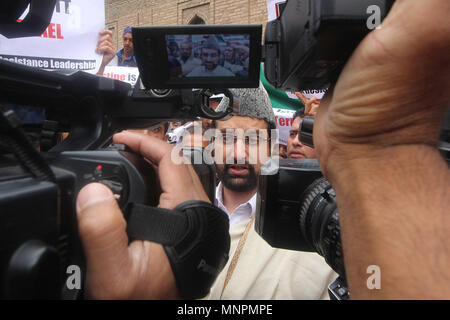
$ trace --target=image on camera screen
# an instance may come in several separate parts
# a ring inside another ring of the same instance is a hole
[[[165,36],[169,69],[169,78],[172,79],[190,77],[233,77],[248,78],[249,74],[249,68],[250,34],[187,34],[177,35],[171,34]]]

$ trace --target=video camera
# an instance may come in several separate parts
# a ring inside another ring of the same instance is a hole
[[[110,187],[124,213],[133,204],[157,205],[160,192],[157,176],[148,163],[122,146],[109,146],[112,135],[119,130],[144,126],[163,119],[192,118],[200,115],[215,118],[213,112],[202,112],[203,100],[207,96],[205,90],[180,90],[166,94],[162,97],[156,93],[135,88],[126,83],[81,72],[62,74],[35,69],[5,61],[0,61],[0,98],[2,102],[14,103],[45,107],[47,113],[59,127],[55,133],[62,131],[70,132],[68,138],[54,146],[47,152],[38,152],[28,140],[14,112],[2,108],[0,126],[0,203],[1,213],[0,226],[3,237],[0,249],[1,297],[10,299],[37,298],[74,298],[81,293],[76,290],[67,290],[64,280],[67,276],[66,269],[73,265],[83,267],[84,260],[78,236],[75,203],[76,196],[82,187],[91,182],[100,182]],[[229,242],[227,216],[223,214],[217,221],[203,221],[222,237],[203,246],[213,246],[214,250],[202,256],[211,268],[221,269],[227,260]],[[212,166],[194,165],[196,170],[211,200],[214,196],[215,176]],[[201,272],[200,278],[191,273],[192,281],[205,277],[208,289],[215,277],[209,272]],[[185,297],[199,297],[197,293],[186,292]],[[47,128],[47,137],[52,132]]]
[[[228,221],[226,214],[206,204],[185,204],[183,208],[176,208],[168,216],[176,221],[154,221],[168,233],[177,234],[180,239],[170,238],[160,230],[150,230],[142,239],[140,225],[131,221],[138,218],[145,204],[149,210],[147,216],[154,212],[156,220],[160,212],[156,208],[161,191],[155,170],[143,158],[132,153],[124,146],[111,144],[111,136],[120,130],[146,128],[160,122],[174,119],[223,118],[232,111],[233,98],[229,90],[207,87],[203,89],[174,89],[166,90],[156,87],[144,87],[141,81],[135,87],[123,82],[78,71],[52,72],[29,67],[0,59],[0,102],[44,108],[47,116],[41,131],[40,152],[30,143],[26,130],[12,109],[0,108],[0,224],[2,239],[0,246],[0,297],[6,299],[74,299],[82,297],[82,288],[68,288],[66,281],[73,266],[81,268],[82,284],[84,277],[84,256],[78,234],[75,204],[76,196],[81,188],[90,182],[100,182],[111,189],[127,219],[129,237],[163,243],[180,290],[185,298],[199,298],[206,295],[215,278],[227,262],[229,246]],[[215,172],[212,166],[197,164],[194,167],[210,199],[215,199]],[[23,13],[24,2],[3,2],[3,14],[10,14],[14,21]],[[208,99],[216,93],[229,97],[229,103],[218,112],[208,107]],[[0,28],[11,37],[22,37],[22,32],[13,33],[15,27],[22,29],[23,25],[7,21]],[[29,15],[42,18],[39,3],[29,0]],[[57,136],[62,132],[69,132],[68,137],[59,143]],[[194,156],[196,150],[184,151],[187,156]],[[148,72],[141,67],[141,77],[145,79]],[[34,31],[36,36],[42,31],[40,26]],[[181,243],[181,238],[189,243]],[[173,229],[177,225],[181,230]]]
[[[55,126],[50,132],[70,131],[67,139],[50,147],[47,153],[39,153],[29,145],[13,113],[2,112],[0,170],[0,227],[4,236],[0,249],[1,298],[76,298],[78,292],[72,292],[64,286],[65,272],[68,265],[83,265],[83,255],[78,237],[74,203],[78,191],[89,182],[98,181],[112,188],[124,212],[131,202],[156,206],[159,194],[155,174],[145,161],[129,152],[122,146],[110,146],[111,137],[117,130],[147,127],[162,120],[203,118],[222,119],[233,112],[233,96],[226,88],[259,87],[260,61],[264,61],[264,75],[275,88],[294,91],[325,88],[337,79],[342,68],[357,45],[370,30],[367,25],[368,6],[377,6],[380,22],[390,10],[394,0],[288,0],[281,8],[281,17],[267,23],[264,45],[260,46],[262,26],[204,26],[144,27],[133,28],[133,42],[140,78],[134,88],[125,83],[80,72],[55,73],[23,66],[0,60],[0,102],[43,106]],[[255,227],[259,234],[274,247],[319,252],[342,278],[329,289],[334,298],[348,298],[334,191],[321,174],[317,161],[282,161],[278,174],[261,178],[258,192],[261,202],[257,214]],[[210,254],[211,264],[219,271],[225,265],[228,253],[227,244],[216,239],[228,237],[228,227],[216,225],[215,252]],[[210,166],[195,167],[210,197],[214,199],[215,175]],[[228,46],[239,52],[239,68],[225,70],[221,56]],[[209,98],[222,93],[230,99],[225,108],[215,110],[209,107]],[[183,56],[182,50],[191,51],[188,58]],[[203,282],[211,284],[215,277],[210,277]]]
[[[281,8],[281,14],[279,18],[267,24],[265,38],[265,76],[274,87],[294,91],[309,89],[325,89],[331,84],[336,82],[343,67],[355,48],[370,30],[368,20],[370,9],[376,7],[381,22],[388,13],[394,1],[288,1]],[[340,300],[350,299],[350,294],[347,287],[343,253],[340,235],[339,216],[336,200],[336,195],[330,183],[323,177],[317,159],[280,159],[280,168],[276,175],[259,177],[258,204],[255,225],[256,231],[273,247],[302,251],[318,252],[339,276],[328,288],[330,298]],[[450,164],[450,112],[447,112],[442,128],[439,149],[444,159]],[[304,117],[299,128],[299,139],[305,146],[314,147],[313,139],[314,117]]]

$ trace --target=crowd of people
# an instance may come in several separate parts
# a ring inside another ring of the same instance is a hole
[[[353,54],[335,86],[331,87],[318,107],[314,100],[303,112],[295,113],[286,152],[288,157],[317,157],[323,173],[331,183],[337,195],[347,278],[352,298],[406,299],[429,298],[448,298],[450,293],[448,243],[449,169],[436,148],[442,115],[448,108],[449,94],[448,58],[441,56],[449,48],[448,3],[442,0],[396,1],[381,28],[367,37]],[[252,163],[248,159],[255,150],[269,148],[270,130],[274,125],[267,94],[260,89],[233,89],[233,95],[239,96],[240,111],[229,120],[212,122],[211,126],[225,133],[223,156],[233,157],[234,162],[216,165],[220,182],[216,190],[215,204],[229,215],[231,244],[228,263],[218,276],[208,297],[214,299],[321,299],[335,274],[317,254],[270,248],[254,231],[255,179],[265,159]],[[129,245],[125,232],[125,221],[110,191],[101,185],[91,183],[81,191],[77,203],[80,232],[87,258],[87,296],[93,298],[177,298],[179,293],[162,246],[154,243],[134,242]],[[124,132],[114,136],[114,143],[124,143],[158,165],[163,192],[159,207],[171,209],[187,200],[209,201],[188,166],[174,164],[170,159],[171,145],[140,133]],[[308,150],[298,141],[297,124],[306,113],[315,113],[314,139],[315,150]],[[214,48],[215,55],[198,53],[184,54],[185,59],[199,59],[203,62],[186,75],[201,67],[203,72],[210,72],[220,65],[220,50]],[[383,283],[379,291],[367,287],[367,267],[374,264],[381,268]],[[235,129],[267,130],[267,134],[254,139],[238,134],[229,134]],[[214,45],[208,41],[204,48],[211,51]],[[428,99],[431,92],[436,99]],[[423,83],[434,83],[433,88]]]
[[[244,77],[248,77],[249,55],[249,41],[244,38],[235,39],[226,37],[226,35],[202,35],[198,36],[194,35],[190,35],[181,39],[173,38],[167,39],[167,48],[169,65],[171,70],[170,73],[172,77],[200,77],[217,76],[230,77],[235,76]]]

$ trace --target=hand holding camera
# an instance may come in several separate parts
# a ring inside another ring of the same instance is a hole
[[[448,59],[443,53],[450,50],[450,26],[448,22],[449,4],[444,1],[413,1],[396,1],[390,13],[379,29],[374,31],[362,42],[344,68],[334,89],[329,91],[321,102],[314,126],[314,142],[322,171],[335,189],[338,202],[347,276],[353,297],[368,298],[448,297],[449,291],[439,284],[442,275],[448,273],[449,258],[443,251],[449,223],[441,223],[448,216],[449,198],[449,169],[437,150],[439,131],[444,112],[448,109],[450,78]],[[374,262],[380,267],[383,278],[382,290],[369,290],[363,280],[367,278],[366,268]],[[420,262],[433,261],[439,256],[440,262],[432,271]],[[422,282],[419,293],[411,284],[418,279]],[[426,236],[427,241],[415,241]],[[408,273],[402,268],[408,264]]]
[[[126,232],[126,221],[110,189],[100,184],[89,184],[81,190],[77,200],[77,206],[79,230],[85,253],[88,272],[86,282],[86,297],[94,299],[171,299],[180,297],[168,259],[161,244],[148,241],[136,240],[129,244],[129,240]],[[184,164],[176,165],[170,159],[172,146],[157,139],[143,134],[123,132],[114,136],[114,143],[125,144],[133,150],[156,164],[163,192],[160,197],[159,207],[171,209],[188,200],[198,200],[209,201],[192,167]]]

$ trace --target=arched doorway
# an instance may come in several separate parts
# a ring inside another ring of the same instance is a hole
[[[197,15],[195,15],[189,22],[188,24],[205,24],[205,23],[204,19],[203,19]]]

